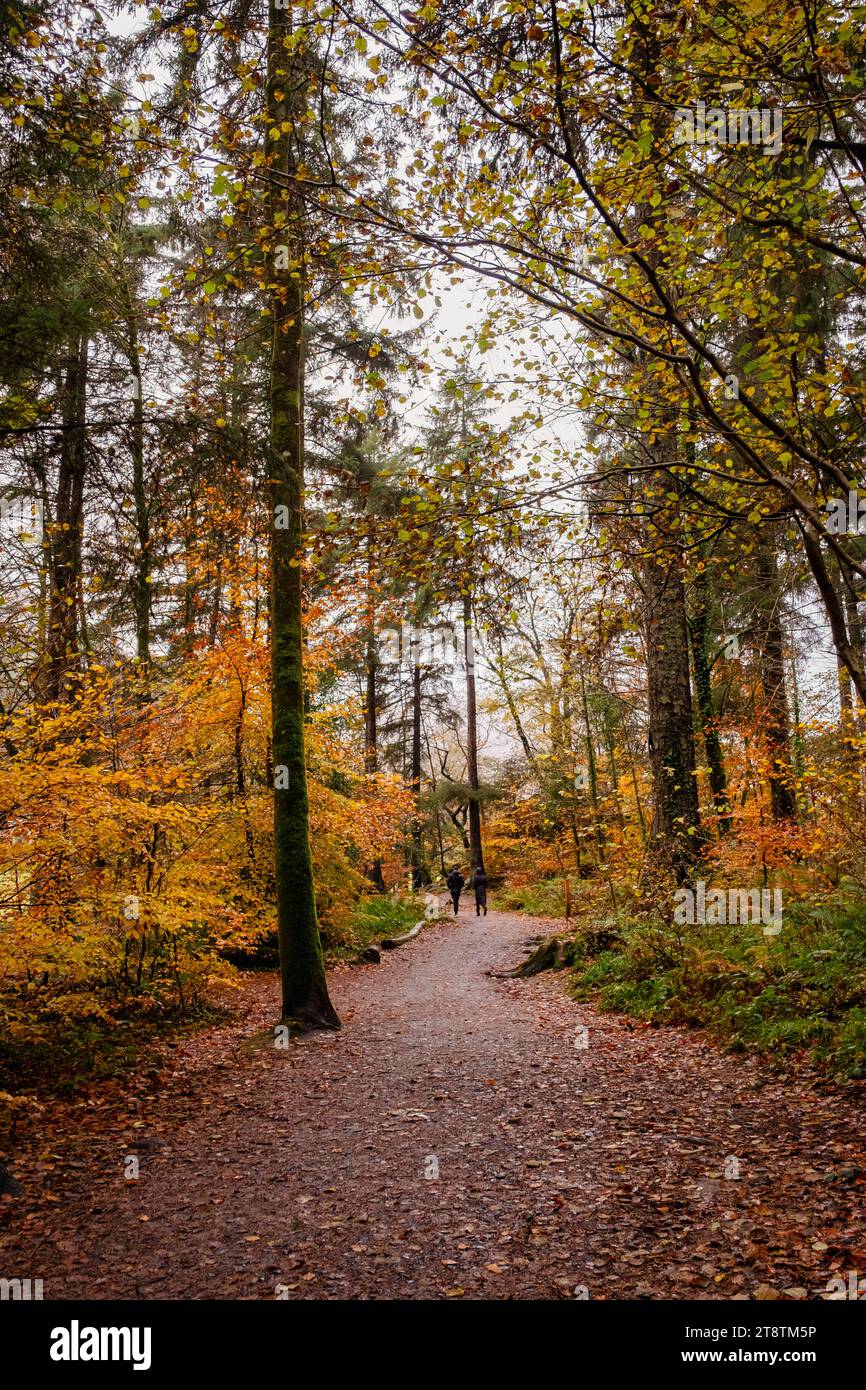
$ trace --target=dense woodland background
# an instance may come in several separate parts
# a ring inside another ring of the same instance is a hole
[[[13,1125],[41,1087],[65,1087],[125,1064],[151,1032],[204,1014],[241,969],[282,959],[285,1018],[334,1026],[322,966],[417,920],[423,889],[483,862],[496,906],[561,919],[569,881],[575,919],[567,954],[576,990],[651,1019],[711,1024],[735,1047],[816,1060],[838,1075],[866,1076],[866,675],[862,626],[866,555],[856,518],[866,467],[864,6],[773,0],[691,3],[366,3],[23,4],[12,0],[0,32],[0,477],[3,504],[0,633],[0,1088]],[[676,888],[697,884],[783,891],[784,930],[771,937],[753,923],[683,925],[673,917]],[[725,110],[782,109],[783,146],[677,140],[677,112],[702,102]]]

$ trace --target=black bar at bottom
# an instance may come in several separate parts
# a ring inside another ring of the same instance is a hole
[[[686,1379],[701,1378],[709,1366],[728,1373],[759,1366],[770,1382],[794,1370],[826,1376],[860,1362],[866,1313],[850,1301],[682,1302],[505,1301],[413,1302],[302,1300],[292,1302],[0,1302],[0,1330],[5,1356],[14,1358],[17,1373],[37,1372],[51,1383],[85,1382],[107,1376],[142,1382],[191,1373],[208,1375],[215,1385],[276,1371],[281,1364],[290,1377],[309,1377],[308,1361],[318,1366],[317,1379],[379,1368],[385,1380],[464,1376],[475,1365],[489,1377],[500,1370],[513,1378],[516,1356],[541,1370],[555,1359],[578,1376],[591,1367],[611,1372],[678,1373]]]

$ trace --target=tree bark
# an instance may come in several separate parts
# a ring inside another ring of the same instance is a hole
[[[365,674],[366,678],[365,703],[365,742],[364,759],[365,773],[375,773],[378,768],[377,695],[377,663],[375,619],[375,603],[373,591],[373,569],[372,540],[368,538],[367,549],[367,569]]]
[[[366,774],[375,774],[378,770],[377,679],[378,662],[376,644],[376,614],[372,574],[373,570],[372,541],[368,539],[367,564],[367,628],[365,654],[366,687],[365,694],[365,735],[364,766]],[[366,876],[379,892],[386,893],[381,858],[377,857],[368,868]]]
[[[695,752],[684,587],[677,554],[661,544],[644,556],[642,574],[646,605],[645,629],[650,756],[654,790],[653,816],[650,831],[650,845],[668,859],[679,878],[684,878],[699,852],[702,837],[695,773]]]
[[[63,382],[62,433],[55,514],[51,524],[49,551],[50,578],[45,691],[48,699],[59,700],[65,697],[71,677],[79,665],[78,621],[84,514],[84,488],[87,464],[87,446],[85,426],[88,373],[88,339],[82,335],[70,345]]]
[[[672,868],[679,882],[685,880],[699,855],[703,841],[698,794],[685,593],[682,570],[682,517],[678,500],[668,504],[670,481],[665,464],[681,455],[683,446],[677,420],[669,405],[659,401],[645,450],[645,457],[660,467],[641,476],[647,511],[642,520],[642,579],[646,606],[644,631],[647,663],[648,739],[653,782],[653,814],[649,837],[650,848]],[[635,13],[635,56],[647,81],[654,82],[664,71],[659,35]],[[648,204],[636,206],[632,221],[634,231],[652,215]],[[650,261],[657,269],[662,254],[656,246],[650,253]],[[654,121],[658,135],[660,117],[656,111]],[[638,352],[638,364],[647,360]]]
[[[365,772],[374,773],[378,770],[377,729],[377,687],[375,642],[371,633],[367,640],[365,660],[366,672],[365,707],[365,741],[364,760]]]
[[[150,522],[145,475],[144,414],[141,357],[134,303],[129,285],[125,282],[123,295],[126,333],[125,353],[133,379],[131,448],[132,462],[132,484],[137,546],[133,579],[133,600],[136,635],[136,655],[142,666],[147,667],[150,661],[151,596],[151,547]]]
[[[862,665],[863,659],[863,635],[862,624],[858,604],[857,595],[843,573],[841,578],[846,624],[851,644]],[[862,710],[857,710],[857,723],[862,725]]]
[[[304,468],[304,256],[301,212],[294,189],[296,124],[304,83],[295,49],[291,46],[292,12],[269,0],[266,139],[270,150],[268,208],[271,228],[290,243],[289,269],[273,274],[286,277],[271,293],[273,328],[270,374],[271,572],[272,750],[275,783],[274,814],[276,898],[282,993],[282,1018],[304,1029],[340,1027],[328,995],[314,891],[305,754],[302,603]]]
[[[866,705],[866,672],[862,657],[849,637],[845,616],[825,563],[818,535],[805,523],[801,528],[807,558],[827,614],[837,655],[851,676],[861,706]]]
[[[757,631],[762,701],[761,724],[769,764],[768,773],[772,817],[779,821],[796,819],[796,803],[791,783],[790,723],[788,708],[783,636],[780,612],[781,599],[774,546],[771,539],[762,535],[757,552]]]
[[[414,626],[411,641],[412,673],[412,736],[410,777],[415,809],[412,825],[412,842],[411,859],[413,887],[417,890],[424,885],[424,876],[422,849],[422,823],[420,811],[420,802],[422,767],[422,679],[420,630]]]
[[[593,830],[596,843],[599,864],[604,863],[605,849],[605,829],[601,812],[598,790],[598,773],[593,734],[589,711],[584,670],[581,663],[580,670],[580,691],[587,757],[588,788],[593,822]]]
[[[709,596],[706,569],[701,569],[695,580],[693,588],[695,598],[692,616],[689,622],[696,697],[715,813],[720,831],[726,834],[731,828],[732,822],[728,800],[727,781],[721,745],[716,724],[712,695],[711,669],[708,654],[709,618]]]
[[[479,793],[480,786],[478,767],[477,742],[477,706],[475,672],[475,657],[471,595],[467,592],[463,597],[464,644],[466,675],[467,757],[467,780],[470,791],[468,810],[470,859],[472,868],[484,868]]]

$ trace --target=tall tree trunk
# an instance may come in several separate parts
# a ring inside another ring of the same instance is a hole
[[[269,0],[267,71],[267,136],[269,152],[268,218],[276,236],[285,236],[289,245],[289,269],[273,274],[279,282],[270,296],[273,327],[270,373],[271,576],[272,742],[275,787],[274,806],[275,869],[283,1018],[302,1028],[335,1028],[341,1025],[328,995],[316,908],[310,840],[305,751],[302,604],[304,468],[304,252],[300,209],[295,188],[296,123],[306,84],[292,40],[292,12]]]
[[[412,882],[415,889],[419,889],[424,884],[420,804],[422,765],[422,681],[420,631],[416,625],[412,630],[411,645],[412,673],[412,736],[410,778],[415,807],[412,825]]]
[[[445,858],[445,849],[442,831],[442,822],[441,809],[437,804],[435,823],[435,829],[437,841],[437,849],[442,877],[446,877],[447,869]],[[434,796],[437,789],[436,773],[432,751],[430,746],[429,737],[425,737],[425,743],[430,771],[430,783]]]
[[[470,794],[468,809],[470,858],[472,868],[484,868],[479,793],[480,786],[478,768],[477,741],[477,710],[475,668],[475,654],[471,594],[467,592],[463,597],[464,646],[466,675],[467,759],[467,778]]]
[[[134,381],[133,414],[133,494],[138,545],[136,563],[134,596],[137,657],[142,666],[148,667],[150,660],[151,604],[151,552],[150,523],[145,481],[142,385],[140,363],[136,344],[133,362]]]
[[[85,335],[70,344],[63,382],[62,433],[56,504],[50,539],[50,583],[47,646],[46,694],[49,699],[61,699],[65,694],[71,677],[79,663],[78,619],[82,556],[84,489],[87,463],[86,416],[89,342]]]
[[[698,856],[703,840],[696,775],[696,764],[686,608],[682,566],[682,517],[678,501],[669,502],[671,482],[665,466],[684,452],[674,411],[660,399],[643,454],[659,468],[641,475],[647,508],[641,524],[642,557],[641,572],[645,603],[644,635],[647,661],[648,737],[653,783],[653,815],[649,837],[650,848],[668,862],[680,881],[685,879]],[[643,70],[643,79],[652,84],[665,75],[659,36],[641,12],[635,11],[628,17],[634,25],[635,59]],[[649,204],[637,204],[631,222],[634,232],[653,215]],[[661,115],[654,113],[655,135],[660,133]],[[657,248],[649,254],[657,266],[661,253]],[[640,87],[634,95],[644,100]],[[638,364],[647,360],[638,352]]]
[[[649,727],[648,734],[654,793],[653,816],[650,831],[650,845],[668,859],[679,878],[684,878],[699,852],[702,837],[695,771],[695,752],[684,587],[677,553],[660,541],[643,559],[642,574],[646,606],[645,630]]]
[[[792,747],[794,768],[796,780],[795,785],[798,804],[798,820],[801,813],[811,814],[809,795],[806,783],[805,770],[806,758],[802,726],[797,671],[797,658],[793,622],[789,626],[790,670],[790,682],[793,725]],[[861,763],[860,769],[861,775],[863,770]]]
[[[132,465],[132,485],[137,543],[133,581],[133,599],[136,635],[136,650],[138,661],[146,668],[150,660],[151,594],[151,549],[150,520],[145,475],[144,412],[141,358],[135,309],[129,285],[125,283],[123,295],[125,312],[126,339],[125,350],[133,380],[132,391],[132,422],[131,443]]]
[[[837,680],[840,710],[840,724],[842,731],[849,734],[853,726],[853,705],[851,681],[848,672],[841,663],[837,661]]]
[[[857,654],[862,664],[864,648],[862,624],[858,604],[857,596],[843,573],[841,577],[846,623],[852,647]],[[862,711],[858,711],[858,723],[862,722]]]
[[[617,823],[621,831],[625,832],[625,821],[620,794],[618,765],[617,760],[614,721],[614,714],[612,705],[608,699],[604,707],[602,719],[602,734],[608,761],[610,792]]]
[[[864,635],[857,594],[847,576],[842,573],[842,590],[844,603],[846,624],[852,649],[862,666],[864,651]],[[851,722],[851,734],[858,732],[862,733],[866,727],[866,710],[863,702],[859,697],[852,701]],[[857,756],[858,751],[856,745],[852,742],[851,746],[858,763],[859,793],[859,801],[862,808],[866,804],[866,764],[862,756]]]
[[[585,736],[585,744],[587,752],[587,778],[593,824],[593,830],[596,843],[599,864],[603,863],[605,855],[605,829],[601,812],[598,790],[598,773],[593,734],[590,717],[584,670],[582,663],[579,668],[581,704]]]
[[[757,590],[757,631],[762,701],[761,722],[769,764],[768,774],[773,818],[780,821],[796,819],[797,809],[792,783],[790,733],[783,634],[781,618],[781,598],[774,543],[768,533],[762,533],[756,556]]]
[[[840,725],[844,735],[850,736],[854,728],[854,706],[851,679],[846,667],[837,656],[837,682],[840,710]],[[853,630],[851,626],[851,610],[849,602],[852,596],[844,578],[841,567],[835,557],[830,557],[827,564],[828,572],[840,603],[844,608],[846,623],[854,645]]]
[[[365,745],[364,758],[365,772],[374,773],[378,770],[377,698],[376,607],[373,580],[373,539],[368,535],[366,563],[366,631],[365,664],[366,685],[365,698]]]
[[[367,631],[365,653],[366,685],[365,698],[365,738],[364,761],[365,773],[372,774],[378,772],[377,680],[378,660],[376,646],[375,602],[373,593],[372,570],[372,541],[368,540],[367,565]],[[381,894],[386,891],[381,858],[377,857],[367,869],[367,877]]]
[[[364,767],[366,773],[375,773],[378,769],[377,698],[377,663],[374,632],[370,629],[367,637],[365,657],[366,678],[365,701],[365,736]]]
[[[831,579],[821,548],[819,537],[807,524],[801,530],[806,555],[827,614],[837,655],[849,673],[855,688],[860,706],[866,706],[866,672],[862,655],[850,638],[843,609]]]
[[[731,828],[732,822],[728,800],[726,772],[716,722],[712,696],[711,669],[708,652],[709,626],[709,591],[706,568],[701,568],[693,584],[694,602],[693,611],[689,624],[695,682],[695,691],[715,813],[720,831],[726,834]]]

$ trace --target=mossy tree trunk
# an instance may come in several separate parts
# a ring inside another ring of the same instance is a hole
[[[466,676],[467,764],[467,780],[470,791],[468,811],[470,860],[472,869],[484,869],[480,801],[480,783],[478,765],[477,736],[477,705],[475,667],[475,652],[471,593],[467,591],[463,597],[464,645]]]
[[[425,879],[422,848],[422,819],[420,803],[422,768],[422,678],[421,655],[421,630],[417,620],[413,625],[411,643],[412,695],[412,737],[410,779],[415,808],[412,823],[412,839],[411,858],[413,887],[416,891],[423,886]]]
[[[377,687],[378,659],[376,645],[376,605],[374,589],[374,559],[372,537],[367,538],[367,600],[365,669],[366,679],[365,712],[365,749],[364,758],[365,772],[374,773],[378,771],[378,696]]]
[[[266,141],[269,152],[269,220],[276,242],[288,246],[287,268],[270,272],[275,287],[271,292],[273,328],[270,379],[271,576],[272,734],[276,895],[283,1019],[305,1029],[340,1027],[328,995],[314,892],[305,755],[302,602],[304,470],[304,264],[302,214],[295,183],[296,155],[304,109],[303,50],[293,40],[292,12],[269,1]]]

